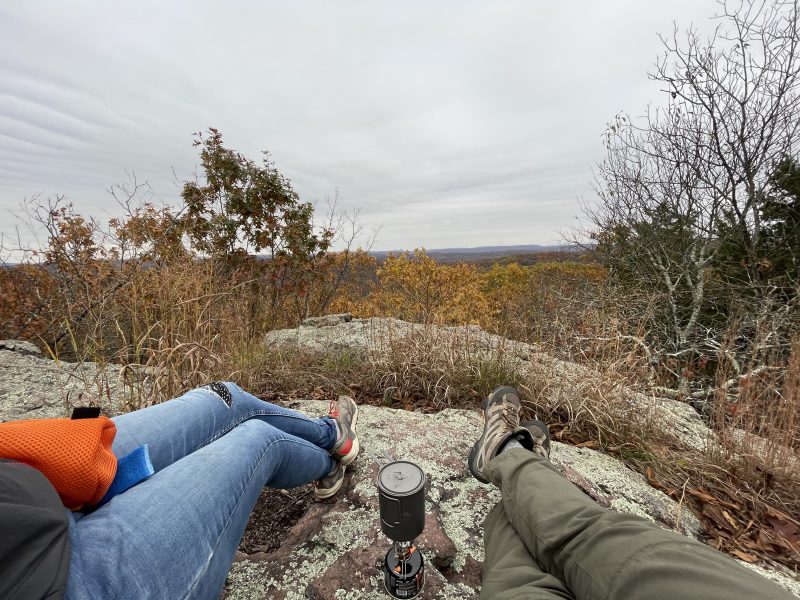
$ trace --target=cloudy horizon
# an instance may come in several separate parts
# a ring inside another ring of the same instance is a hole
[[[693,23],[706,30],[718,5],[712,0],[572,2],[555,5],[529,2],[365,2],[104,3],[87,0],[71,3],[0,1],[0,188],[1,232],[13,225],[9,212],[31,197],[64,194],[82,213],[102,218],[119,212],[106,190],[130,172],[149,184],[159,202],[175,203],[181,182],[193,177],[198,161],[191,134],[216,126],[229,146],[256,160],[265,149],[305,201],[319,202],[339,192],[343,208],[361,208],[360,221],[368,231],[380,227],[375,250],[558,243],[579,212],[579,200],[592,202],[591,169],[603,156],[601,137],[606,123],[621,111],[637,115],[664,98],[646,75],[662,50],[656,34],[671,32],[674,20],[683,30]]]

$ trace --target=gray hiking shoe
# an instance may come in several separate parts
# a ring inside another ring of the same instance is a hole
[[[520,423],[520,426],[528,430],[531,434],[533,445],[532,451],[546,459],[549,459],[551,440],[548,426],[543,422],[537,419],[533,419]]]
[[[360,450],[360,444],[356,434],[356,427],[358,415],[358,407],[353,399],[347,396],[340,396],[338,400],[330,403],[328,416],[334,419],[337,423],[338,437],[330,453],[333,458],[345,466],[351,464],[357,456]]]
[[[511,387],[503,386],[494,390],[484,402],[483,406],[485,421],[483,434],[475,443],[470,453],[468,462],[470,471],[475,478],[484,483],[490,483],[484,472],[488,462],[497,455],[503,444],[511,438],[516,437],[525,448],[531,450],[534,445],[532,436],[530,431],[519,424],[519,415],[521,407],[518,391]]]
[[[318,500],[323,500],[334,496],[341,488],[344,481],[346,466],[340,462],[336,462],[332,471],[328,474],[315,482],[314,496]]]

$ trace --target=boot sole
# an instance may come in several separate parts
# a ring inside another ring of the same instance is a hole
[[[486,426],[487,422],[486,417],[486,411],[489,401],[488,397],[482,402],[482,409],[484,413],[484,429],[482,434],[474,444],[469,454],[468,463],[469,469],[472,475],[479,481],[483,483],[489,483],[489,480],[484,477],[478,470],[475,464],[480,446],[486,434]]]
[[[317,500],[324,500],[329,498],[335,495],[340,491],[343,486],[344,480],[344,476],[335,487],[327,489],[323,492],[319,492],[319,488],[314,488],[314,495]]]

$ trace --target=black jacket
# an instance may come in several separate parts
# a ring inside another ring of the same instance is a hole
[[[69,521],[61,501],[52,485],[39,471],[21,463],[0,459],[0,598],[7,600],[61,599],[64,595],[69,565],[70,549],[68,533]]]

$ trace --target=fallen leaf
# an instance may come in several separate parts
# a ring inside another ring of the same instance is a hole
[[[689,494],[705,503],[716,503],[716,498],[709,494],[696,489],[689,488],[685,491]]]
[[[598,442],[594,440],[588,440],[590,441],[583,442],[576,445],[576,447],[585,448],[598,448],[599,446]]]
[[[793,523],[772,518],[768,520],[768,522],[779,538],[786,540],[791,546],[800,549],[800,530]]]
[[[737,549],[735,549],[730,552],[735,556],[746,562],[750,563],[754,563],[758,561],[758,557],[756,556]]]
[[[658,481],[652,468],[648,466],[645,471],[646,477],[648,481],[651,486],[657,489],[664,489],[664,486]]]
[[[687,493],[702,501],[703,502],[717,504],[732,510],[741,510],[740,506],[734,503],[723,500],[716,496],[715,496],[704,490],[700,489],[687,488]]]
[[[784,544],[774,542],[769,536],[769,535],[762,530],[760,530],[756,536],[756,542],[758,543],[759,549],[763,552],[774,554],[782,554]]]
[[[783,520],[788,521],[800,527],[800,523],[784,513],[775,508],[771,506],[767,505],[765,511],[768,516],[774,518]]]
[[[729,531],[734,531],[735,533],[736,527],[732,528],[730,522],[723,514],[723,510],[719,506],[709,503],[704,505],[702,512],[703,516],[712,523],[713,526],[717,529],[719,534],[722,534]],[[731,518],[729,514],[727,518]],[[725,537],[729,537],[726,533]]]
[[[749,539],[744,539],[746,540],[742,540],[741,545],[751,550],[758,550],[760,549],[758,545],[754,541]]]
[[[733,518],[726,510],[721,510],[722,515],[734,529],[735,530],[739,529],[739,525],[738,524]]]

